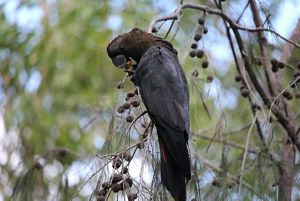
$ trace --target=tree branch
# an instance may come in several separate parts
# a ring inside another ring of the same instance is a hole
[[[197,4],[189,3],[184,3],[177,8],[175,14],[157,18],[152,21],[148,29],[151,31],[154,26],[157,22],[176,19],[179,20],[181,11],[187,8],[199,10],[210,14],[214,14],[219,16],[223,18],[230,26],[236,38],[237,42],[242,58],[244,62],[245,68],[254,86],[260,95],[263,101],[268,108],[270,108],[272,101],[272,99],[270,95],[259,81],[256,76],[251,65],[250,61],[244,46],[242,38],[238,30],[253,31],[269,31],[279,36],[281,35],[272,30],[261,28],[255,29],[251,29],[242,27],[235,22],[228,16],[218,9],[214,9],[209,7]],[[292,141],[296,146],[299,151],[300,149],[300,139],[296,133],[295,122],[290,120],[286,115],[278,106],[272,108],[272,112],[277,116],[278,121],[281,125],[287,132]],[[289,42],[295,46],[300,48],[300,45],[292,41],[285,39],[285,41]]]
[[[214,9],[209,7],[197,4],[191,3],[184,3],[181,5],[179,5],[174,14],[168,15],[169,16],[158,17],[153,20],[150,24],[148,28],[148,32],[150,33],[155,25],[157,23],[162,21],[173,20],[179,20],[180,18],[180,14],[183,10],[187,8],[199,10],[206,12],[210,14],[214,14],[219,16],[223,18],[232,25],[230,26],[242,30],[252,32],[259,32],[264,31],[269,32],[274,34],[283,40],[295,46],[296,47],[300,48],[300,44],[297,43],[282,36],[282,35],[275,31],[270,29],[264,28],[249,28],[241,26],[235,22],[228,16],[222,12],[218,9]]]

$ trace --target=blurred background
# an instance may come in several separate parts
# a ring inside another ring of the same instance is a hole
[[[88,200],[93,192],[99,166],[96,154],[112,153],[118,148],[105,149],[108,137],[111,133],[110,126],[117,108],[126,93],[134,89],[130,81],[126,81],[124,89],[117,89],[117,83],[124,79],[124,73],[113,66],[106,53],[106,46],[116,36],[137,27],[146,30],[154,17],[171,14],[180,2],[175,0],[164,1],[160,0],[149,1],[139,0],[38,0],[0,0],[0,201],[10,200],[13,193],[22,192],[19,198],[30,200],[72,200]],[[191,137],[191,143],[196,153],[217,166],[221,165],[225,154],[231,164],[228,170],[234,173],[239,167],[243,150],[235,146],[225,149],[218,141],[220,132],[228,133],[226,139],[234,144],[244,144],[252,119],[251,108],[246,99],[240,96],[239,85],[234,80],[237,73],[221,19],[215,16],[207,16],[206,25],[208,32],[197,46],[206,51],[205,59],[209,61],[209,66],[206,70],[201,67],[203,59],[190,58],[189,53],[194,34],[197,30],[198,19],[203,13],[195,11],[184,11],[179,27],[178,32],[172,42],[179,53],[179,59],[189,80],[191,99],[191,130],[196,134]],[[260,9],[267,15],[271,28],[288,38],[294,29],[300,16],[300,2],[296,0],[277,0],[273,1],[259,0]],[[272,187],[275,174],[264,171],[272,166],[262,162],[256,163],[257,153],[249,158],[249,164],[255,163],[254,167],[259,168],[260,173],[254,168],[245,175],[247,181],[253,185],[253,191],[261,193],[268,201],[276,198],[276,187]],[[221,191],[212,186],[216,176],[213,170],[209,171],[199,162],[199,184],[206,196]],[[230,0],[223,3],[225,12],[234,19],[238,18],[247,2],[242,0]],[[270,54],[274,57],[280,57],[280,48],[284,46],[285,42],[270,34],[266,37],[273,47]],[[281,128],[266,123],[264,128],[269,138],[270,144],[275,153],[278,147],[273,141],[279,140],[280,136],[275,137],[270,134]],[[247,9],[240,21],[242,25],[254,27],[251,12]],[[244,32],[242,37],[250,48],[256,48],[255,35]],[[256,138],[254,133],[250,139],[249,149],[259,152]],[[259,196],[248,190],[242,193],[246,200],[254,200]],[[157,35],[164,36],[170,26],[170,22],[165,22]],[[300,57],[300,51],[296,50],[291,59],[291,65],[295,65]],[[300,196],[298,183],[293,190],[293,198]],[[166,40],[171,40],[176,31],[174,27]],[[212,5],[209,1],[191,1],[190,2]],[[231,200],[238,197],[234,190],[230,192]],[[252,181],[256,178],[255,172],[261,176],[261,181]],[[86,180],[95,173],[94,183]],[[141,167],[137,165],[132,174]],[[209,146],[211,139],[217,139]],[[298,102],[292,103],[296,108]]]

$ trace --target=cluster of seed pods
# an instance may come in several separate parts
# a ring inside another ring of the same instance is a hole
[[[126,120],[126,122],[131,123],[134,119],[134,117],[130,114],[130,110],[133,106],[135,108],[140,106],[140,102],[138,96],[138,89],[133,90],[135,91],[129,92],[128,92],[125,98],[125,102],[121,105],[118,107],[117,112],[121,114],[125,112],[125,111],[129,111],[127,113]],[[118,84],[118,88],[120,88],[120,84]]]
[[[109,195],[109,192],[112,192],[117,193],[121,191],[125,192],[129,201],[133,201],[133,200],[137,199],[137,193],[134,193],[130,190],[133,185],[133,182],[129,174],[128,170],[128,166],[132,158],[132,157],[129,152],[124,152],[113,158],[112,162],[112,166],[115,170],[115,172],[110,178],[108,181],[104,181],[101,185],[100,189],[96,189],[96,195],[97,201],[102,201],[106,200]]]
[[[300,62],[298,62],[295,69],[293,66],[293,77],[290,83],[290,88],[293,89],[294,87],[294,96],[290,89],[287,89],[282,92],[282,96],[288,100],[292,100],[294,98],[292,97],[299,98],[300,98],[300,92],[296,84],[300,82]],[[281,69],[282,70],[286,69],[288,65],[286,63],[276,60],[278,59],[273,58],[269,61],[271,64],[271,69],[273,73],[279,73]],[[235,78],[236,83],[237,82],[241,82],[240,92],[243,97],[248,97],[250,93],[250,91],[243,80],[241,75],[237,75]],[[257,59],[256,62],[257,65],[262,65],[262,63],[260,59]]]
[[[198,45],[199,41],[204,37],[202,36],[208,33],[208,29],[207,28],[204,24],[205,24],[205,14],[204,16],[198,19],[199,29],[198,27],[197,31],[194,36],[194,40],[192,44],[191,45],[191,49],[189,53],[190,57],[195,58],[193,57],[198,57],[199,59],[203,59],[202,62],[201,66],[204,68],[206,68],[209,66],[209,62],[207,61],[207,57],[203,49],[198,49]]]
[[[295,98],[300,98],[300,93],[298,88],[296,84],[300,82],[300,63],[299,61],[296,65],[296,68],[292,68],[293,70],[293,77],[290,83],[290,85],[291,89],[289,89],[283,91],[282,96],[288,100],[292,100],[295,95]],[[270,61],[272,65],[272,72],[276,73],[279,72],[280,69],[285,69],[288,65],[274,58]],[[294,95],[291,91],[291,90],[292,89],[297,89],[292,91],[294,91]]]
[[[207,69],[209,66],[208,58],[206,54],[205,53],[204,49],[199,49],[198,44],[200,42],[204,35],[208,33],[208,29],[205,25],[205,13],[203,16],[198,19],[198,22],[199,26],[193,38],[194,39],[191,45],[191,49],[189,53],[189,56],[193,58],[197,57],[198,58],[202,60],[201,66],[203,69]],[[194,77],[198,77],[199,73],[197,69],[196,69],[192,72],[192,76]],[[213,77],[212,75],[208,75],[206,80],[210,83],[213,81]]]

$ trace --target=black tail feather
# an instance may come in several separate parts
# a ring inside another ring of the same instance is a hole
[[[166,133],[164,129],[158,128],[158,135],[161,153],[161,177],[163,185],[169,190],[175,201],[186,201],[186,182],[191,178],[190,171],[190,161],[186,143],[183,138],[183,133],[179,134],[177,133],[174,135],[170,133]],[[170,141],[168,141],[169,137],[182,137],[182,140],[177,141],[173,139]]]

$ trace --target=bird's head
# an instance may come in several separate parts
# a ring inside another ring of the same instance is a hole
[[[129,32],[118,36],[111,41],[107,48],[107,52],[113,63],[116,67],[122,68],[132,59],[136,62],[138,63],[143,55],[149,48],[157,43],[157,41],[158,37],[153,36],[153,35],[141,30],[137,28],[134,28]]]

